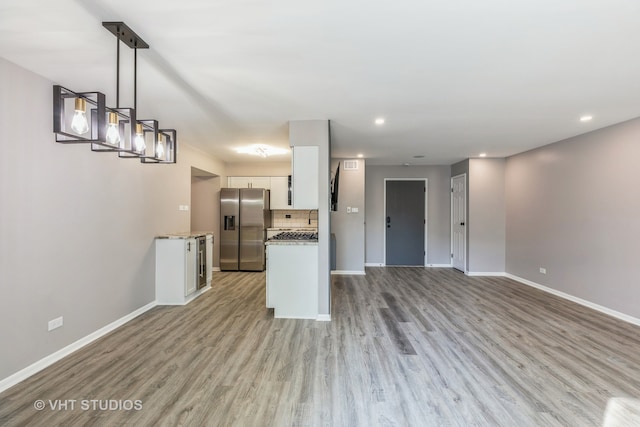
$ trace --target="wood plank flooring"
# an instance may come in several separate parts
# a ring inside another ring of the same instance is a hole
[[[504,278],[469,277],[450,269],[399,268],[368,268],[366,276],[334,276],[332,288],[332,322],[274,319],[272,311],[265,308],[264,273],[215,273],[213,289],[185,307],[157,307],[106,336],[12,388],[0,394],[0,426],[120,426],[521,426],[602,426],[607,403],[612,398],[640,398],[640,328]],[[81,408],[82,401],[141,401],[141,410]],[[51,409],[49,401],[76,400],[75,409]],[[39,412],[34,407],[35,400],[44,400],[47,407]]]

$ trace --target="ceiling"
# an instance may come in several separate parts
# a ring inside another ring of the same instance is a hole
[[[123,21],[151,46],[138,54],[138,118],[158,118],[162,127],[178,129],[178,142],[186,142],[229,162],[266,160],[233,152],[236,147],[258,143],[287,148],[288,120],[331,119],[332,153],[334,157],[353,157],[362,153],[369,164],[450,164],[485,152],[490,157],[503,157],[640,116],[640,3],[636,0],[484,0],[433,1],[429,0],[366,1],[234,0],[125,0],[1,0],[0,5],[0,56],[73,90],[105,92],[108,106],[115,106],[116,38],[100,25],[102,21]],[[132,105],[132,51],[122,44],[121,106]],[[270,157],[267,161],[285,161],[288,155]],[[594,120],[584,123],[578,119],[588,113]],[[386,118],[383,126],[373,124],[378,116]]]

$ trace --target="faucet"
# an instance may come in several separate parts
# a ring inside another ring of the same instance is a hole
[[[311,225],[311,215],[314,210],[309,210],[308,217],[308,225]],[[317,221],[317,216],[316,219]]]

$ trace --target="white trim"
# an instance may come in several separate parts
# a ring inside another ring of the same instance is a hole
[[[383,189],[383,231],[383,262],[380,266],[386,266],[386,204],[386,185],[387,181],[424,181],[425,190],[424,194],[425,200],[424,227],[424,255],[423,266],[427,266],[428,253],[428,178],[414,177],[406,177],[404,178],[384,178]]]
[[[319,314],[316,319],[316,321],[331,321],[331,315],[329,314]]]
[[[490,277],[488,276],[495,277],[505,277],[507,273],[503,272],[465,272],[466,275],[472,277]]]
[[[366,272],[364,271],[351,271],[337,270],[333,270],[332,272],[331,270],[331,275],[366,275]]]
[[[4,391],[42,370],[85,346],[107,334],[156,306],[158,304],[154,301],[115,321],[82,338],[67,346],[47,356],[6,378],[0,381],[0,392]]]
[[[425,266],[429,268],[452,268],[452,265],[450,264],[429,264]]]
[[[384,267],[384,264],[382,263],[365,263],[365,267]]]
[[[520,277],[505,272],[506,277],[521,283],[552,294],[576,303],[606,314],[624,321],[635,325],[640,326],[640,319],[608,308],[557,290]]]
[[[220,267],[213,267],[212,270],[214,272],[221,272],[221,271]]]

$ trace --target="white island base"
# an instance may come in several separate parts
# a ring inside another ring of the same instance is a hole
[[[266,305],[270,308],[274,308],[274,318],[316,319],[318,315],[318,247],[317,242],[298,242],[294,243],[284,242],[267,242]]]

